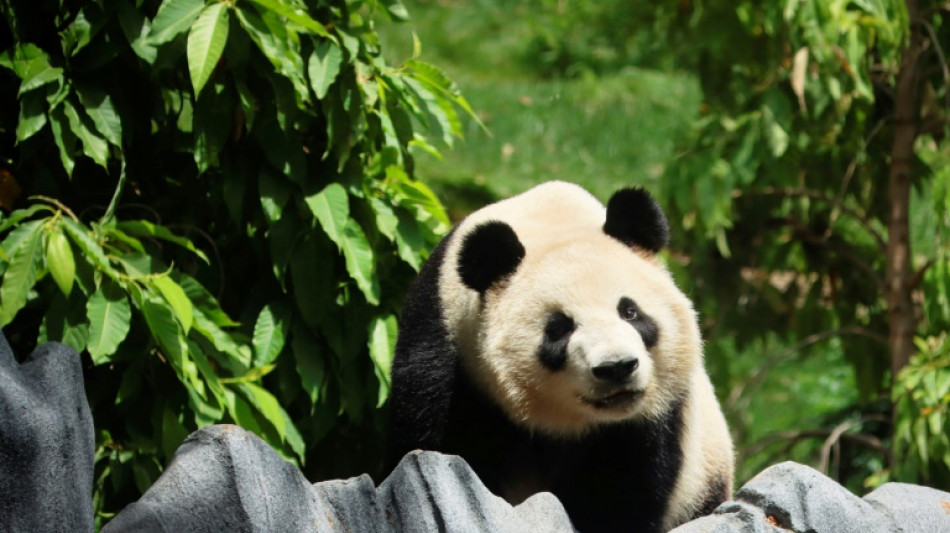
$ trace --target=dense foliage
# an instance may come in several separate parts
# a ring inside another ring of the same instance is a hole
[[[407,15],[398,0],[249,1],[153,0],[35,2],[14,0],[0,4],[0,102],[0,323],[18,353],[28,353],[37,342],[61,341],[82,352],[97,434],[95,498],[99,523],[149,487],[187,433],[209,423],[234,422],[259,434],[287,458],[302,465],[311,478],[376,471],[380,453],[380,406],[386,398],[399,301],[430,247],[445,231],[449,220],[431,191],[412,177],[416,150],[435,151],[420,131],[428,130],[447,143],[460,133],[458,110],[469,106],[438,68],[413,58],[394,68],[382,59],[373,21],[380,16],[402,19]]]
[[[837,472],[857,485],[873,473],[872,484],[890,476],[947,485],[950,481],[950,450],[947,446],[948,358],[942,333],[950,323],[950,308],[947,304],[950,179],[945,163],[950,152],[946,105],[950,81],[943,46],[950,41],[947,6],[932,2],[880,1],[876,2],[818,1],[768,3],[707,1],[681,11],[671,30],[676,40],[694,43],[692,60],[704,92],[704,108],[689,148],[668,171],[662,185],[682,225],[690,256],[688,268],[706,305],[703,313],[714,338],[734,337],[741,345],[769,332],[800,348],[784,357],[805,357],[817,347],[841,352],[854,369],[860,397],[857,407],[842,412],[821,431],[790,434],[788,439],[823,439],[823,467],[828,467],[828,449],[837,445]],[[893,435],[897,461],[886,444]],[[898,406],[892,419],[891,393]]]
[[[947,232],[950,228],[948,197],[947,82],[948,9],[945,2],[860,1],[719,2],[698,0],[661,4],[573,0],[479,1],[407,0],[418,32],[432,54],[461,81],[495,136],[471,135],[465,147],[438,163],[420,162],[438,191],[487,191],[496,197],[515,193],[548,178],[578,181],[605,199],[617,187],[640,182],[663,197],[675,228],[669,259],[675,275],[700,308],[708,361],[739,448],[739,482],[778,460],[793,459],[812,464],[859,491],[891,477],[950,488],[947,447],[950,374],[944,335],[948,320]],[[909,214],[906,240],[891,214]],[[692,136],[681,135],[693,119]],[[679,145],[677,157],[667,146]]]

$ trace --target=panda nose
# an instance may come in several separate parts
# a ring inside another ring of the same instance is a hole
[[[639,366],[639,360],[636,358],[626,358],[605,362],[592,368],[592,372],[597,379],[617,383],[625,381]]]

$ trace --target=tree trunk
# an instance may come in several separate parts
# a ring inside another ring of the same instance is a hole
[[[913,337],[916,329],[916,321],[912,299],[912,279],[914,275],[911,257],[909,230],[909,205],[914,145],[917,134],[918,60],[922,50],[923,37],[917,0],[905,0],[910,24],[907,43],[902,53],[895,96],[895,120],[888,188],[889,210],[887,217],[886,295],[889,329],[888,342],[892,365],[892,382],[914,353]]]

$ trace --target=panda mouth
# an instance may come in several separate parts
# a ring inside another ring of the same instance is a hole
[[[598,398],[594,398],[582,397],[584,402],[596,408],[608,410],[620,409],[628,407],[640,398],[643,394],[643,390],[628,390],[624,389]]]

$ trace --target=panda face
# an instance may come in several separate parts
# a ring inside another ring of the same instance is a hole
[[[532,257],[530,251],[507,281],[485,292],[476,344],[471,351],[478,356],[462,358],[471,373],[491,391],[500,405],[515,422],[543,432],[565,436],[580,434],[602,424],[660,415],[687,387],[690,371],[698,362],[700,349],[692,305],[676,287],[665,268],[652,255],[634,253],[626,246],[606,236],[600,239],[570,242]]]

